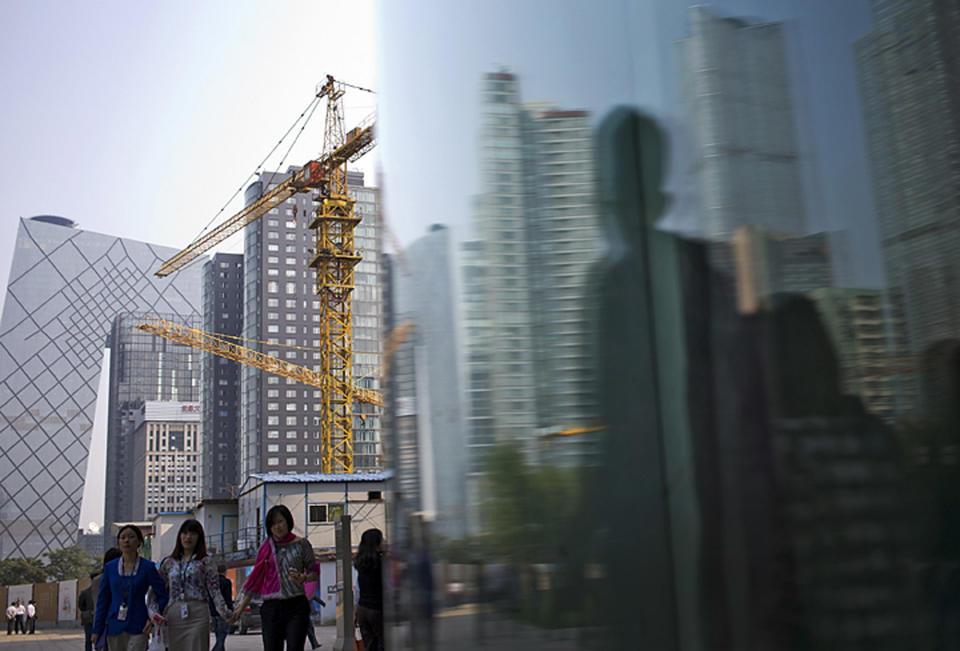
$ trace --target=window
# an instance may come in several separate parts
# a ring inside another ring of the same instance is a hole
[[[286,446],[286,452],[290,453],[293,452],[293,453],[297,452],[297,444],[293,443],[294,444],[288,443]]]
[[[272,280],[267,282],[267,291],[270,293],[277,293],[279,290],[279,286],[277,281]]]
[[[382,501],[382,495],[381,491],[368,491],[368,501]]]
[[[279,431],[277,430],[269,430],[267,436],[268,439],[278,439],[279,437]]]
[[[309,505],[309,514],[308,519],[311,524],[327,522],[327,505],[323,504],[324,505]]]
[[[279,464],[279,459],[276,457],[269,457],[267,460],[267,465],[270,466],[278,466]]]
[[[278,453],[279,451],[279,444],[268,444],[267,447],[267,452],[272,453]]]
[[[285,421],[287,426],[296,426],[297,422],[297,417],[294,415],[287,415]]]
[[[288,457],[286,460],[286,465],[289,466],[295,466],[297,463],[297,459],[294,457]]]

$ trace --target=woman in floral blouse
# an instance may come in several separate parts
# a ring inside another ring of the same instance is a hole
[[[210,638],[208,601],[212,599],[219,614],[227,621],[233,614],[226,604],[220,591],[216,566],[211,563],[206,551],[205,537],[202,525],[196,519],[188,519],[180,526],[174,552],[161,563],[159,571],[167,587],[170,600],[164,614],[168,627],[167,643],[169,651],[208,651]]]

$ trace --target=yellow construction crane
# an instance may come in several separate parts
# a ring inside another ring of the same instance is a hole
[[[181,344],[201,350],[281,376],[290,378],[307,385],[319,388],[323,388],[323,379],[321,374],[309,368],[290,363],[269,355],[247,348],[232,341],[227,337],[180,325],[158,318],[146,317],[136,328]],[[353,395],[356,400],[382,407],[383,399],[379,392],[359,386],[353,386]]]
[[[314,257],[308,264],[316,270],[316,291],[320,300],[320,346],[321,368],[317,385],[321,390],[321,471],[325,473],[353,473],[353,400],[364,391],[353,383],[352,308],[351,294],[354,288],[354,269],[361,259],[354,246],[354,231],[361,219],[354,211],[354,200],[348,196],[346,163],[355,161],[375,146],[373,124],[358,126],[344,133],[343,98],[346,85],[329,75],[315,95],[327,101],[322,155],[305,166],[221,225],[200,236],[183,250],[162,264],[156,275],[163,277],[181,268],[298,192],[318,191],[319,206],[309,226],[316,231]],[[269,365],[279,361],[261,360]],[[299,378],[301,371],[291,371]]]

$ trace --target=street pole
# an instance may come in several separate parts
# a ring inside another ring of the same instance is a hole
[[[336,583],[334,587],[336,594],[336,615],[337,637],[334,647],[335,651],[353,651],[354,645],[354,610],[352,576],[352,552],[349,515],[341,515],[335,522],[336,568]]]

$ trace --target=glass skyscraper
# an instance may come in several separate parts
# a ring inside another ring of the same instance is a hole
[[[20,220],[0,328],[0,474],[4,479],[0,488],[0,558],[33,557],[75,544],[104,347],[118,312],[199,315],[200,297],[199,264],[166,279],[157,279],[152,272],[176,250],[78,229],[71,220],[47,216]]]

